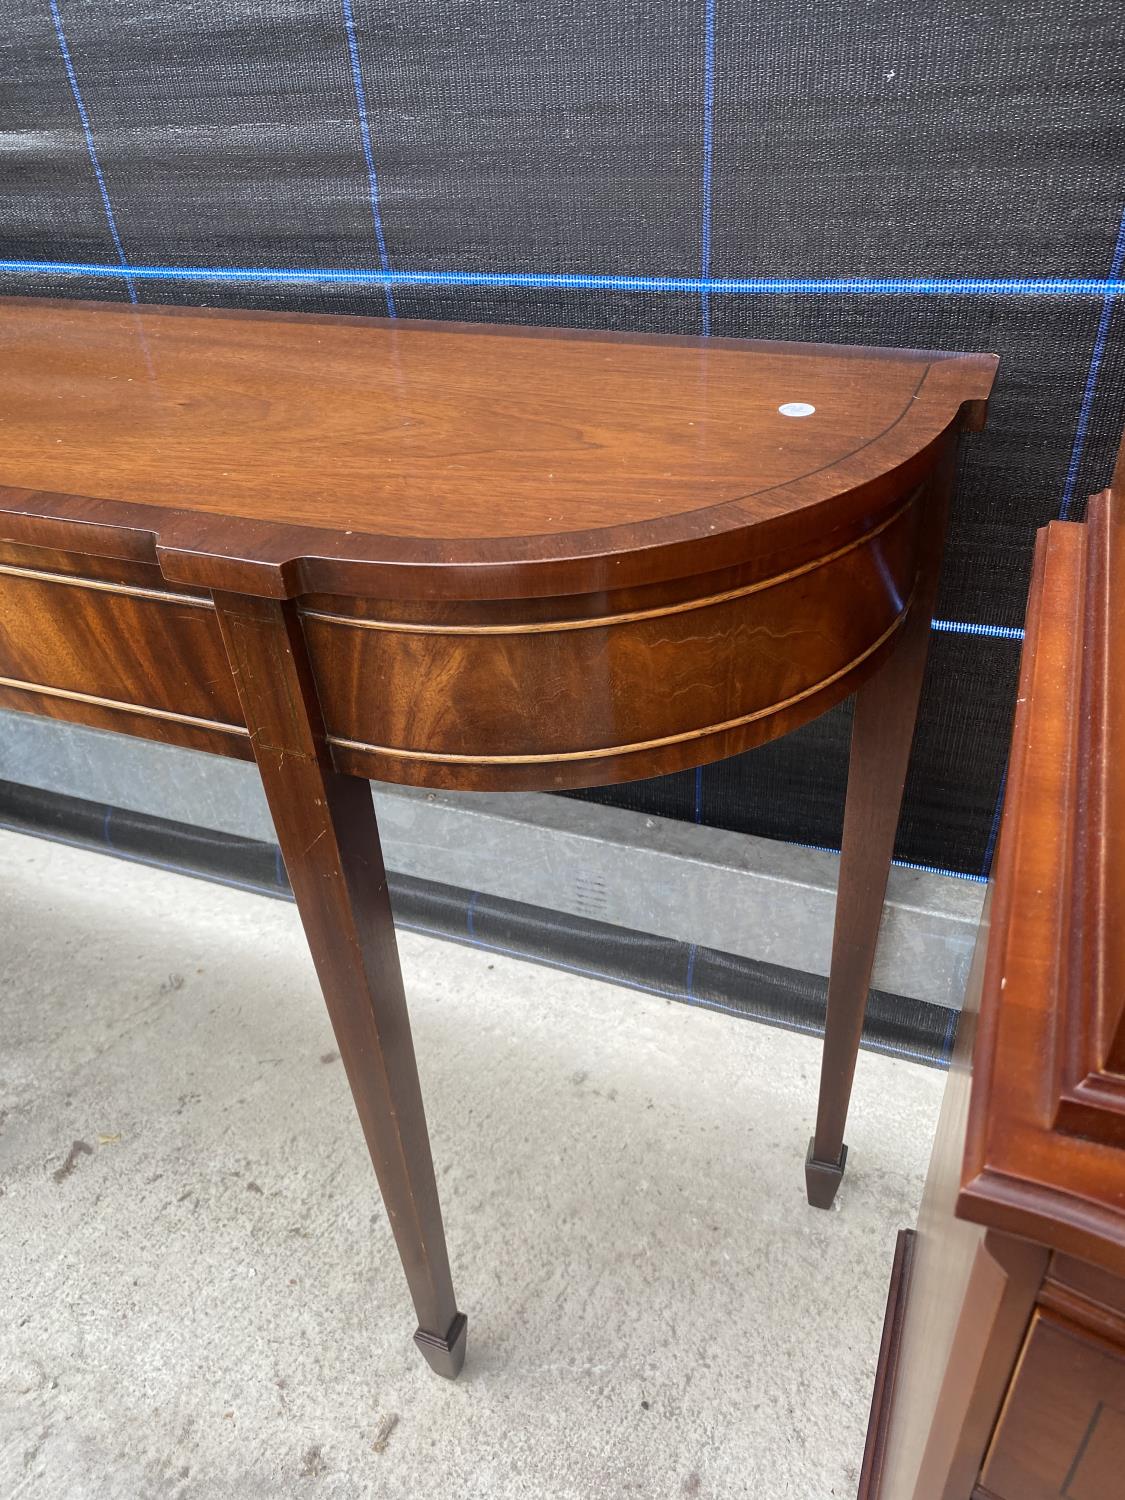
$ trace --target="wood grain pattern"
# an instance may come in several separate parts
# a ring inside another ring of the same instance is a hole
[[[418,1345],[436,1370],[455,1375],[464,1356],[465,1322],[454,1303],[367,777],[444,787],[558,789],[624,780],[704,764],[790,731],[880,675],[852,767],[866,813],[848,822],[839,926],[857,960],[838,958],[828,1001],[833,1049],[818,1140],[843,1127],[944,535],[945,495],[958,433],[981,425],[997,361],[991,356],[580,333],[42,301],[0,302],[0,705],[256,760],[419,1316]],[[792,401],[814,408],[801,418],[778,411]]]
[[[702,599],[678,598],[617,609],[616,595],[602,595],[597,615],[574,617],[572,600],[557,600],[561,619],[546,618],[543,600],[528,621],[513,609],[503,625],[483,624],[447,605],[387,621],[305,609],[303,621],[332,744],[348,768],[384,780],[469,789],[578,786],[648,776],[732,754],[796,726],[847,694],[875,665],[908,615],[917,564],[917,506],[912,499],[874,529],[870,540],[854,542],[821,563],[772,580],[717,589],[707,577],[693,581]]]
[[[242,757],[249,755],[241,710],[210,599],[162,589],[149,582],[112,581],[7,562],[0,564],[0,705]]]
[[[276,596],[315,591],[392,597],[511,598],[590,592],[712,571],[792,546],[813,526],[826,533],[915,484],[929,466],[928,449],[952,431],[981,422],[996,363],[988,356],[527,330],[290,315],[270,316],[13,299],[0,303],[0,419],[6,440],[0,466],[7,541],[103,550],[160,565],[170,580]],[[811,418],[786,418],[777,408],[795,400],[817,407]]]
[[[1125,1476],[1125,1351],[1083,1334],[1048,1314],[1036,1313],[981,1477],[985,1488],[1003,1500],[1110,1500],[1121,1493]]]
[[[313,596],[301,616],[340,769],[378,779],[466,789],[569,787],[654,775],[741,751],[797,727],[856,689],[880,664],[910,612],[917,567],[921,491],[913,491],[861,535],[841,544],[831,535],[825,556],[750,582],[741,568],[669,585],[507,606],[503,622],[481,617],[480,603],[384,604],[378,617],[371,602]],[[0,693],[18,704],[20,691],[36,695],[35,710],[137,733],[153,718],[176,724],[177,743],[201,743],[194,731],[215,727],[204,747],[235,755],[241,718],[207,593],[170,586],[155,567],[125,562],[79,574],[68,555],[8,545],[0,565],[9,623],[7,654],[0,648]]]
[[[1052,1257],[1045,1287],[1065,1288],[1088,1304],[1100,1306],[1114,1316],[1125,1320],[1125,1278],[1116,1277],[1088,1263],[1056,1252]],[[1125,1345],[1125,1337],[1120,1341]]]
[[[916,599],[883,670],[867,679],[856,693],[830,973],[823,1059],[816,1125],[806,1161],[806,1184],[810,1204],[827,1209],[833,1201],[846,1163],[845,1129],[847,1109],[858,1055],[880,921],[919,704],[930,635],[930,618],[936,599],[953,473],[953,449],[946,449],[927,489],[917,552]]]
[[[914,1230],[901,1230],[897,1237],[864,1453],[861,1468],[857,1500],[872,1500],[879,1495],[882,1485],[886,1452],[897,1382],[911,1278],[915,1238]]]
[[[1072,1259],[1055,1255],[1038,1296],[1039,1306],[1056,1314],[1064,1321],[1093,1333],[1120,1349],[1125,1351],[1125,1278],[1111,1277],[1100,1269]],[[1069,1275],[1059,1273],[1059,1262],[1066,1262],[1072,1269]]]
[[[971,1065],[989,945],[993,891],[989,892],[973,960],[916,1230],[909,1295],[902,1326],[896,1373],[878,1466],[869,1488],[869,1500],[967,1500],[979,1472],[1000,1404],[1021,1346],[1048,1258],[1043,1248],[1012,1241],[955,1218],[972,1082]]]
[[[920,1218],[890,1421],[880,1403],[886,1435],[871,1500],[1106,1500],[1120,1492],[1125,1453],[1125,1156],[1117,1059],[1124,1006],[1120,907],[1125,888],[1125,546],[1121,465],[1112,489],[1091,501],[1086,524],[1054,523],[1038,535],[1006,799],[994,871]]]
[[[438,1373],[455,1377],[465,1356],[465,1321],[455,1303],[387,887],[370,789],[362,780],[337,774],[333,769],[316,700],[316,690],[295,610],[272,602],[217,595],[216,606],[281,849],[419,1319],[418,1344]]]
[[[1125,944],[1116,919],[1125,885],[1125,498],[1112,490],[1091,500],[1086,524],[1053,523],[1039,538],[1019,701],[1036,703],[1036,714],[1017,716],[998,878],[1004,891],[985,988],[990,998],[975,1065],[977,1076],[958,1214],[1033,1238],[1120,1276],[1125,1274],[1125,1080],[1118,1053],[1125,979]]]

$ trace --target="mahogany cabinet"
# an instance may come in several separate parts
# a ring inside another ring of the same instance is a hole
[[[860,1495],[870,1500],[1112,1500],[1125,1496],[1125,467],[1120,459],[1111,489],[1091,499],[1086,523],[1052,523],[1038,535],[1006,797],[996,867],[916,1233],[899,1236]]]

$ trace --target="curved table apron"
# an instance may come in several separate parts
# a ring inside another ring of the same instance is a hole
[[[465,1317],[456,1310],[367,777],[441,788],[560,790],[652,776],[714,761],[788,733],[857,690],[817,1127],[805,1163],[810,1202],[830,1206],[845,1167],[844,1127],[923,670],[959,430],[982,426],[994,357],[147,307],[10,299],[0,310],[0,706],[256,761],[419,1317],[418,1344],[438,1373],[457,1374],[465,1353]]]

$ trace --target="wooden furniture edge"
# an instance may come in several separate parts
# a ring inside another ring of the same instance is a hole
[[[802,351],[838,359],[914,357],[919,363],[919,386],[887,428],[830,464],[751,496],[771,496],[770,513],[749,516],[738,498],[662,517],[541,537],[413,538],[308,524],[293,524],[94,496],[0,485],[0,540],[158,565],[169,583],[282,599],[313,593],[398,598],[505,600],[594,593],[704,575],[772,554],[780,565],[817,553],[808,551],[810,533],[837,537],[851,525],[859,536],[883,502],[919,480],[933,464],[936,448],[962,430],[980,430],[998,363],[996,355],[940,351],[866,350],[861,346],[702,339],[499,326],[411,322],[410,333],[459,332],[492,336],[688,346],[712,351]],[[253,317],[230,310],[169,308],[146,304],[137,316]],[[317,315],[272,314],[279,321],[317,321]],[[344,319],[360,326],[391,326],[386,319]],[[36,299],[11,299],[24,306]]]
[[[1125,1275],[1125,1084],[1120,1058],[1125,1032],[1125,949],[1108,914],[1123,876],[1122,785],[1125,724],[1125,499],[1120,460],[1114,486],[1091,499],[1086,522],[1052,522],[1037,538],[1005,812],[997,858],[993,931],[985,977],[958,1216],[1075,1255],[1117,1275]],[[1051,934],[1041,939],[1057,956],[1034,981],[1011,949],[1018,904],[1039,877],[1031,875],[1034,861],[1048,843],[1052,852]],[[1037,695],[1036,711],[1065,725],[1065,754],[1057,775],[1058,792],[1047,808],[1041,791],[1030,809],[1022,792],[1037,748],[1028,700]],[[1052,666],[1057,656],[1066,657],[1063,671]],[[1043,651],[1053,654],[1043,667],[1038,660]]]
[[[857,1500],[879,1500],[886,1444],[893,1409],[900,1354],[910,1287],[916,1231],[908,1229],[898,1231],[889,1287],[859,1485]]]

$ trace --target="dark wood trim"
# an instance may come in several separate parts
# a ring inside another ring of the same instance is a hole
[[[1125,1313],[1105,1306],[1083,1295],[1079,1292],[1048,1277],[1044,1282],[1038,1299],[1040,1307],[1050,1310],[1085,1332],[1093,1334],[1104,1340],[1117,1351],[1125,1348]]]
[[[1091,500],[1087,523],[1053,523],[1037,537],[1005,802],[999,843],[923,1201],[896,1382],[879,1370],[860,1494],[867,1500],[1020,1500],[1074,1493],[1116,1495],[1121,1486],[1118,1432],[1092,1443],[1100,1411],[1121,1410],[1125,1381],[1125,934],[1120,908],[1125,884],[1125,498],[1119,461],[1113,489]]]
[[[914,491],[887,515],[862,534],[818,556],[790,568],[720,592],[609,614],[604,613],[558,619],[514,620],[454,623],[409,619],[387,619],[358,614],[342,614],[305,605],[301,609],[302,618],[355,628],[400,634],[481,636],[490,635],[524,635],[612,628],[647,620],[700,611],[779,586],[833,562],[862,547],[866,547],[903,516],[918,499],[919,491]]]
[[[905,1229],[898,1232],[890,1281],[857,1500],[879,1500],[886,1444],[893,1408],[916,1238],[916,1231]]]
[[[1053,523],[1038,536],[1005,811],[996,865],[997,891],[974,1068],[975,1080],[958,1215],[1032,1239],[1125,1277],[1125,1075],[1120,1051],[1125,1019],[1125,926],[1111,917],[1125,888],[1125,496],[1112,489],[1090,499],[1086,523]]]
[[[216,608],[285,864],[419,1320],[417,1344],[436,1372],[451,1377],[459,1373],[465,1352],[465,1319],[456,1306],[371,791],[366,781],[338,774],[332,766],[299,619],[293,605],[215,594]]]
[[[0,575],[86,589],[126,597],[142,598],[206,609],[213,609],[212,600],[207,595],[195,593],[181,593],[165,588],[102,579],[79,574],[12,564],[0,564]]]
[[[62,700],[68,703],[133,715],[141,719],[153,719],[172,724],[222,735],[246,736],[248,732],[244,726],[224,723],[206,718],[179,713],[175,711],[121,701],[24,680],[0,677],[0,689],[24,693],[34,698],[44,697]]]
[[[59,720],[109,732],[144,738],[230,758],[253,760],[253,753],[248,732],[244,727],[147,709],[142,706],[52,688],[17,680],[0,678],[0,708]]]
[[[844,1133],[889,872],[922,689],[947,524],[955,451],[948,447],[932,477],[922,517],[918,578],[908,616],[883,669],[866,680],[856,694],[827,1004],[824,1047],[815,1130],[806,1157],[806,1191],[812,1206],[830,1208],[845,1170],[846,1156]]]

